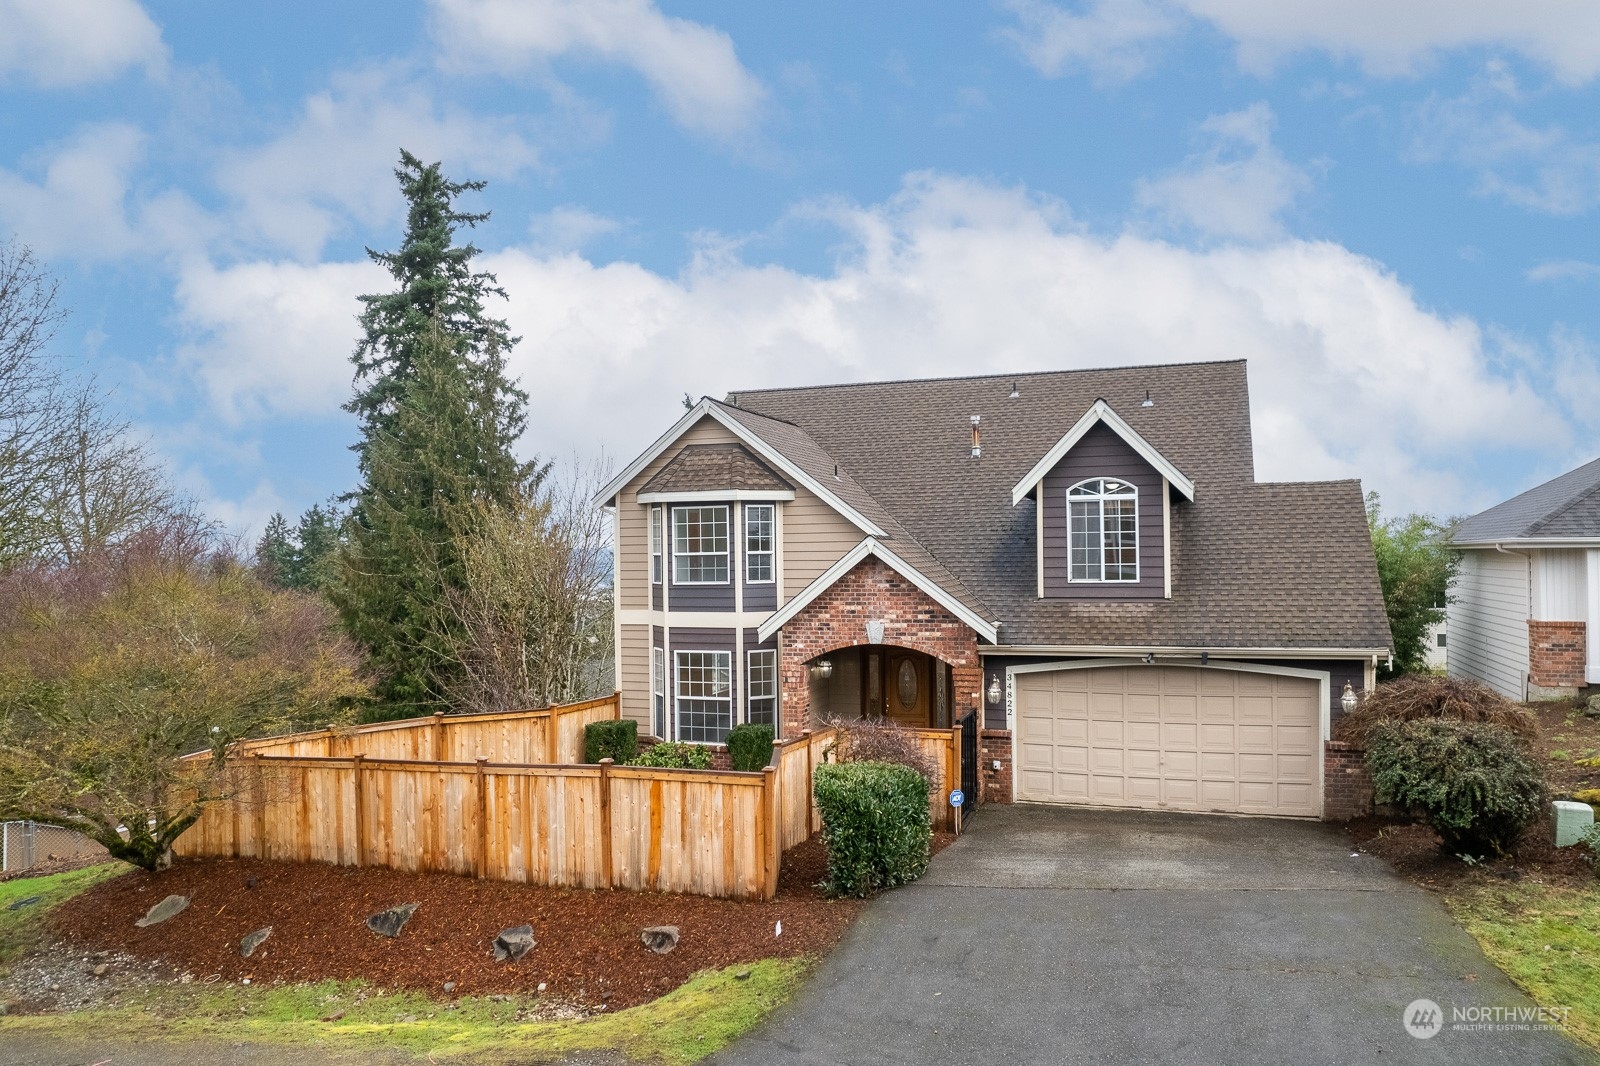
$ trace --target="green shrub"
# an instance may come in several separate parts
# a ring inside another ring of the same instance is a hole
[[[710,769],[712,764],[712,754],[709,748],[700,745],[682,742],[661,742],[649,748],[631,760],[630,765],[648,767],[686,769]]]
[[[1447,853],[1476,857],[1504,854],[1542,810],[1545,781],[1514,734],[1499,725],[1442,719],[1377,722],[1369,735],[1366,760],[1373,777],[1376,800],[1422,813],[1441,838]]]
[[[774,731],[771,725],[750,723],[736,726],[728,734],[726,742],[732,770],[746,772],[759,772],[771,762],[774,741]]]
[[[1580,842],[1588,851],[1591,864],[1599,875],[1600,873],[1600,823],[1589,826]]]
[[[603,758],[610,758],[617,764],[629,763],[637,754],[637,723],[630,719],[614,719],[594,722],[585,726],[584,761],[591,764],[599,763]]]
[[[823,838],[828,856],[828,892],[843,896],[864,896],[916,880],[925,870],[930,858],[931,820],[926,782],[917,772],[904,766],[880,762],[825,763],[814,770],[814,794],[823,819]]]

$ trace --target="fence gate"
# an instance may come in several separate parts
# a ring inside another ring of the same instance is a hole
[[[30,869],[39,864],[51,861],[110,857],[101,845],[73,831],[54,826],[25,821],[0,822],[0,871],[8,873]]]
[[[961,777],[960,786],[965,798],[966,810],[962,813],[967,817],[979,807],[980,800],[978,766],[979,757],[978,744],[978,712],[974,711],[960,720],[961,751],[960,755]]]

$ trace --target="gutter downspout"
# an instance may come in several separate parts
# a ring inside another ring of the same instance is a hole
[[[1502,543],[1496,542],[1493,548],[1499,553],[1522,557],[1525,562],[1525,580],[1528,609],[1528,617],[1524,621],[1531,621],[1533,612],[1533,586],[1530,554],[1511,550],[1504,548]],[[1524,670],[1522,678],[1522,699],[1525,703],[1529,697],[1529,670]]]

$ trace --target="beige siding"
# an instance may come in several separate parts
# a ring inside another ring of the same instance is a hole
[[[1492,550],[1465,550],[1461,567],[1453,586],[1447,612],[1447,667],[1449,675],[1481,680],[1512,699],[1523,699],[1528,666],[1529,562],[1523,555],[1503,553]]]
[[[1533,618],[1546,621],[1585,621],[1587,617],[1587,579],[1586,552],[1581,549],[1540,549],[1530,553],[1533,559]]]
[[[783,543],[783,590],[786,600],[804,591],[807,586],[859,543],[865,535],[829,505],[803,489],[798,489],[794,500],[783,505],[782,527]]]
[[[651,627],[646,625],[622,625],[621,629],[620,658],[622,672],[619,681],[621,696],[621,716],[638,721],[641,734],[651,732]]]

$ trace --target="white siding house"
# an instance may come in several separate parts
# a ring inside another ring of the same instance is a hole
[[[1448,655],[1448,674],[1483,681],[1512,699],[1525,699],[1529,661],[1528,657],[1529,579],[1526,555],[1501,553],[1493,550],[1465,550],[1447,609]]]

